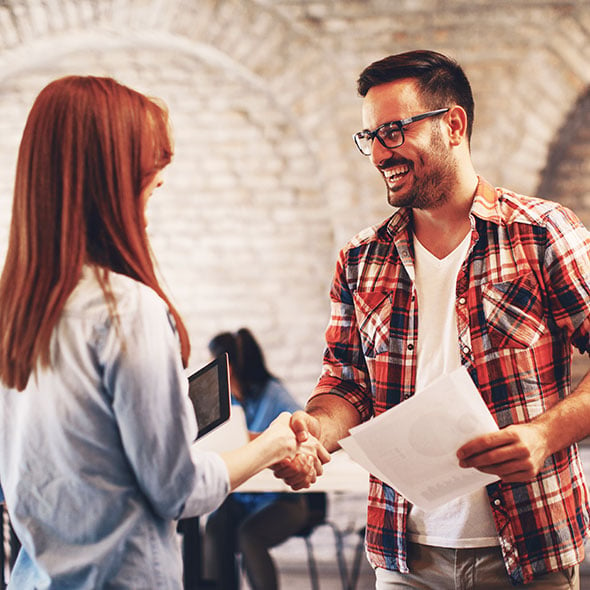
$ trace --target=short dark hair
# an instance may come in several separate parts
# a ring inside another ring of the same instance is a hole
[[[372,87],[405,78],[411,78],[416,80],[426,107],[433,110],[456,104],[462,107],[467,113],[467,137],[470,142],[473,125],[474,115],[474,102],[470,84],[461,66],[453,59],[435,51],[425,50],[416,50],[389,56],[371,64],[362,71],[357,82],[357,88],[360,95],[364,97]]]

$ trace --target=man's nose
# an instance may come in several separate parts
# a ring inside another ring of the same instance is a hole
[[[374,166],[379,167],[387,160],[391,157],[393,153],[396,148],[388,148],[382,145],[382,143],[375,137],[372,144],[371,159]]]

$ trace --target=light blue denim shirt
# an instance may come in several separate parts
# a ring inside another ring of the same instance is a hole
[[[109,309],[92,268],[86,268],[77,287],[70,297],[54,332],[51,344],[51,368],[37,368],[23,392],[0,390],[0,480],[13,525],[23,547],[11,576],[9,588],[16,590],[96,590],[101,589],[178,590],[182,589],[182,564],[175,519],[207,513],[219,506],[229,490],[229,478],[224,462],[216,453],[190,451],[197,425],[187,397],[187,380],[181,361],[177,336],[165,304],[151,289],[122,275],[109,274],[120,321],[118,325],[111,320]]]

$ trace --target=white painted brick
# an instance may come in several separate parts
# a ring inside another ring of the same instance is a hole
[[[364,65],[389,53],[426,45],[457,56],[471,75],[477,100],[473,156],[479,170],[494,183],[534,194],[553,142],[577,100],[588,87],[590,6],[581,0],[528,3],[524,0],[498,4],[488,0],[446,2],[444,11],[436,0],[404,1],[393,14],[390,1],[376,0],[198,0],[26,0],[6,0],[0,10],[0,258],[5,255],[15,155],[26,113],[35,95],[49,79],[72,72],[109,74],[145,92],[164,97],[169,104],[176,143],[175,160],[149,207],[150,233],[163,275],[188,323],[193,342],[192,362],[207,361],[206,342],[216,331],[250,325],[268,349],[272,367],[302,397],[307,395],[319,374],[324,330],[328,317],[328,290],[338,249],[356,232],[391,215],[382,181],[368,160],[359,155],[349,136],[361,126],[361,100],[356,96],[355,79]],[[588,217],[590,194],[588,170],[574,160],[550,171],[571,207]],[[12,5],[17,15],[16,28],[5,5]],[[578,159],[586,152],[581,148],[570,153]],[[131,40],[144,34],[142,44],[132,45]]]

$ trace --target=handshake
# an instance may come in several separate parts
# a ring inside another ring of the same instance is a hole
[[[285,412],[275,419],[264,434],[270,437],[276,436],[276,450],[279,455],[280,459],[269,466],[276,477],[285,481],[293,490],[297,490],[310,487],[323,472],[323,465],[330,460],[330,454],[320,441],[320,423],[315,417],[303,411],[298,411],[290,415]]]

